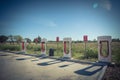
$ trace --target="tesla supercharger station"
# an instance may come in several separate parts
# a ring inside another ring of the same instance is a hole
[[[47,39],[43,38],[41,41],[41,53],[42,55],[46,55],[46,47]]]
[[[26,48],[27,44],[26,40],[22,40],[21,47],[22,45],[22,52],[26,52]]]
[[[63,50],[63,56],[66,58],[71,58],[71,48],[72,38],[64,38],[63,41],[63,47],[64,45]],[[68,41],[68,45],[67,47],[67,43]],[[68,50],[67,52],[67,48],[68,46]]]
[[[111,36],[99,36],[97,37],[98,43],[98,60],[104,62],[111,62],[111,43],[112,41]],[[105,56],[105,54],[106,54],[106,55]]]

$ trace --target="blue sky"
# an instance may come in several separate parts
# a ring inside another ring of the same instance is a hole
[[[72,37],[73,40],[81,40],[83,39],[83,35],[88,35],[88,39],[92,40],[97,38],[97,36],[109,35],[113,37],[114,38],[120,38],[120,12],[120,4],[119,6],[120,1],[118,0],[7,0],[2,0],[4,1],[0,1],[0,35],[20,35],[24,37],[22,38],[29,38],[33,40],[35,38],[39,35],[40,36],[43,38],[47,38],[49,40],[55,40],[57,36],[59,36],[61,40],[65,37]]]

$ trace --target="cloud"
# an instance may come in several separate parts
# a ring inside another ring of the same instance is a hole
[[[93,6],[93,8],[97,8],[99,6],[98,3],[94,3]]]
[[[101,7],[102,7],[107,10],[110,11],[112,7],[112,5],[110,1],[111,0],[101,0]]]
[[[109,1],[111,0],[98,0],[100,1],[96,1],[93,5],[93,8],[97,8],[100,7],[105,9],[109,11],[111,10],[112,6],[111,2]]]
[[[56,23],[52,21],[50,21],[46,24],[49,26],[54,27],[56,26]]]
[[[34,22],[36,23],[43,26],[50,27],[56,27],[57,25],[53,20],[49,20],[45,19],[39,20],[39,19]]]

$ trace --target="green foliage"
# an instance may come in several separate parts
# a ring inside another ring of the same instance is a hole
[[[31,39],[27,38],[25,38],[26,41],[28,41],[26,42],[30,44],[32,42]]]
[[[116,53],[115,52],[113,59],[114,57],[115,63],[116,63],[120,64],[120,50],[117,50]]]
[[[29,44],[28,44],[26,48],[28,49],[26,50],[34,50],[34,46],[33,46]]]
[[[0,50],[5,50],[16,51],[20,51],[21,50],[20,45],[11,45],[7,44],[4,44],[0,45]]]
[[[0,38],[0,43],[3,43],[7,41],[8,37],[3,35],[1,35]]]
[[[41,48],[37,46],[35,48],[34,46],[34,51],[41,51]]]
[[[34,38],[33,42],[36,43],[36,44],[41,42],[41,37],[39,36],[36,38]]]
[[[92,49],[90,48],[86,50],[86,57],[91,58],[98,58],[98,53],[97,49]]]
[[[8,38],[8,43],[9,41],[11,45],[12,42],[14,45],[14,36],[13,35],[9,35]]]
[[[112,59],[115,63],[120,64],[120,42],[114,42],[112,45]]]
[[[38,37],[38,43],[42,42],[41,41],[41,37],[39,35]]]
[[[26,49],[28,54],[29,53],[32,54],[30,53],[34,54],[33,53],[37,54],[40,53],[41,49],[39,44],[37,44],[31,43],[33,44],[28,44],[26,48],[28,49]]]
[[[17,43],[18,43],[22,42],[22,38],[23,40],[22,36],[18,35],[14,35],[16,36],[13,36]]]

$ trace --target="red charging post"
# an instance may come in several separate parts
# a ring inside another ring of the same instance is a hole
[[[59,37],[56,37],[57,47],[57,54],[58,52],[58,47]]]
[[[64,41],[64,51],[66,54],[66,41]]]
[[[86,34],[85,36],[84,34],[83,39],[85,43],[85,52],[84,57],[88,57],[85,55],[87,54],[86,51],[86,44],[88,40],[88,36]]]
[[[42,42],[41,45],[42,52],[46,51],[45,50],[44,47],[44,42]]]
[[[22,49],[23,51],[25,47],[24,44],[24,40],[22,43]]]

